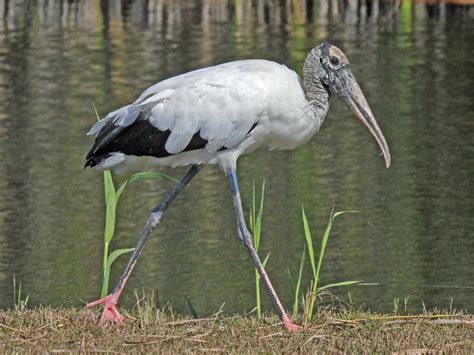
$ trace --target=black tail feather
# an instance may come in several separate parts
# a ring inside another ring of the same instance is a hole
[[[86,169],[90,167],[91,168],[95,167],[97,164],[98,163],[95,157],[90,157],[92,158],[87,158],[84,166],[84,169]]]

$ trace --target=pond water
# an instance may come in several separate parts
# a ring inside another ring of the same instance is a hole
[[[261,256],[269,254],[268,271],[286,307],[291,308],[292,294],[288,271],[295,277],[305,241],[300,210],[303,203],[318,244],[331,209],[361,211],[335,220],[322,270],[321,285],[344,280],[364,280],[366,284],[334,290],[337,296],[376,311],[392,311],[395,298],[408,299],[408,311],[436,307],[474,310],[473,178],[474,8],[468,5],[411,3],[405,0],[397,7],[388,2],[364,1],[200,1],[43,1],[1,1],[0,6],[0,307],[12,306],[12,278],[22,282],[23,294],[29,293],[31,304],[74,305],[97,298],[100,289],[104,211],[102,173],[83,170],[84,157],[93,141],[84,134],[94,122],[93,101],[102,115],[133,100],[146,87],[162,79],[197,68],[243,58],[264,58],[283,63],[301,74],[305,53],[324,40],[343,48],[390,146],[394,165],[387,170],[372,138],[336,96],[331,99],[331,108],[321,131],[307,144],[294,151],[272,152],[261,149],[238,161],[243,200],[247,213],[251,205],[252,185],[266,184]],[[200,317],[217,311],[224,302],[226,313],[249,311],[254,307],[254,272],[248,255],[236,237],[232,202],[227,180],[216,167],[205,167],[167,212],[158,230],[153,233],[123,296],[124,305],[134,303],[133,289],[156,289],[161,304],[168,303],[180,312],[187,312],[186,299],[190,300]],[[162,180],[139,182],[127,188],[119,205],[117,232],[111,249],[133,246],[150,209],[158,202],[173,182]],[[128,258],[122,257],[114,264],[111,283],[117,279]],[[179,178],[186,170],[162,168],[161,172]],[[311,265],[305,264],[304,287],[308,286]],[[263,296],[264,309],[271,310],[270,300]],[[127,176],[115,176],[117,183]]]

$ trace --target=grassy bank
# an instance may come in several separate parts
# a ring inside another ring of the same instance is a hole
[[[296,334],[289,334],[282,330],[275,316],[264,316],[259,320],[255,315],[239,316],[225,316],[218,314],[202,319],[193,319],[178,315],[169,310],[159,310],[143,301],[130,310],[121,310],[130,318],[124,326],[100,325],[96,313],[84,309],[40,307],[33,309],[0,311],[0,352],[25,351],[66,351],[71,350],[94,351],[166,351],[181,352],[186,350],[208,352],[214,351],[265,352],[299,351],[308,352],[317,350],[342,351],[411,351],[424,352],[430,350],[456,351],[466,353],[474,350],[473,337],[473,315],[428,313],[416,316],[400,316],[365,313],[358,311],[325,310],[319,313],[317,319],[306,325],[302,331]]]

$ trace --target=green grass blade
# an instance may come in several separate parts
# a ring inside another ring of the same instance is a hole
[[[317,285],[321,268],[322,262],[324,258],[325,251],[327,244],[328,239],[332,228],[332,224],[334,217],[334,207],[331,212],[327,226],[322,239],[321,247],[318,260],[318,263],[314,280],[315,284],[314,285],[314,290],[317,290]]]
[[[108,198],[108,193],[110,189],[110,183],[111,175],[110,171],[104,171],[103,173],[104,191],[104,204],[106,207]]]
[[[261,230],[262,224],[264,203],[265,187],[265,182],[263,181],[259,208],[257,213],[256,205],[256,201],[255,182],[253,183],[252,206],[250,213],[250,221],[249,225],[252,233],[254,247],[257,252],[260,244],[261,236]]]
[[[294,292],[293,314],[293,317],[296,317],[298,313],[298,308],[299,302],[298,298],[300,290],[301,283],[305,257],[306,251],[306,246],[304,245],[300,263],[298,278],[296,286]]]
[[[266,266],[266,265],[270,256],[271,252],[269,252],[262,263],[265,268]]]
[[[116,202],[118,203],[119,199],[125,188],[128,184],[136,182],[142,180],[147,179],[151,179],[166,178],[176,182],[178,182],[178,180],[167,175],[155,172],[140,172],[134,174],[127,179],[119,188],[116,193]]]
[[[318,290],[318,292],[323,290],[335,287],[345,286],[357,284],[363,281],[359,280],[357,281],[345,281],[334,283],[320,287]]]
[[[104,291],[107,291],[108,283],[107,263],[109,255],[109,247],[110,241],[113,237],[114,232],[115,228],[115,224],[116,202],[112,201],[115,194],[115,188],[111,172],[107,170],[103,172],[104,183],[105,205],[106,214],[105,218],[104,233],[104,247],[103,254],[102,277],[102,282],[101,295]],[[111,200],[108,200],[110,196]]]
[[[92,104],[94,111],[95,112],[97,121],[100,121],[100,117],[96,107],[93,101]]]
[[[343,214],[357,211],[343,211],[334,213],[334,207],[331,211],[327,226],[323,235],[316,271],[314,273],[314,277],[312,282],[310,303],[306,317],[308,320],[312,317],[314,306],[316,299],[316,294],[322,289],[318,289],[319,276],[321,271],[322,264],[324,257],[327,244],[331,231],[333,222],[335,218]],[[306,234],[306,227],[305,232]]]
[[[124,248],[122,249],[118,249],[112,252],[109,256],[107,265],[107,269],[110,270],[111,266],[116,259],[123,254],[128,253],[134,251],[135,248]]]
[[[333,220],[337,217],[343,214],[352,213],[359,213],[359,211],[351,210],[347,211],[341,211],[334,213],[333,218]]]
[[[302,254],[301,259],[298,277],[297,284],[295,290],[295,295],[293,311],[294,311],[294,315],[296,316],[298,312],[298,297],[301,284],[302,276],[304,265],[306,250],[306,246],[304,246]]]
[[[302,214],[304,229],[305,236],[308,248],[308,252],[310,259],[311,264],[313,273],[313,277],[316,278],[316,269],[314,252],[313,245],[312,237],[311,233],[307,219],[304,209],[304,206],[302,206]]]
[[[260,244],[261,236],[261,230],[263,214],[264,203],[265,187],[265,181],[263,181],[262,186],[260,204],[259,209],[256,220],[256,231],[258,235],[258,242],[256,246],[256,250],[258,250]]]
[[[16,278],[14,274],[13,276],[13,304],[15,307],[16,303]]]
[[[260,276],[257,269],[255,267],[255,272],[256,300],[256,305],[257,315],[259,319],[261,316],[261,301],[260,282]],[[268,261],[270,255],[270,251],[262,263],[264,267],[265,267]]]
[[[320,253],[319,255],[318,264],[316,271],[315,283],[315,289],[316,291],[323,259],[324,257],[327,244],[332,227],[333,221],[339,216],[348,213],[353,213],[358,211],[342,211],[334,213],[334,207],[331,212],[327,226],[323,236]]]
[[[108,182],[106,188],[107,193],[106,208],[106,217],[105,224],[104,239],[106,243],[110,243],[113,237],[115,228],[116,210],[116,194],[114,185],[110,171],[104,171],[104,175],[108,176],[106,179]]]
[[[256,305],[257,317],[260,318],[261,316],[261,304],[260,285],[260,281],[259,283],[260,278],[259,274],[256,268],[255,267],[254,273],[255,271],[255,289],[256,301]]]
[[[18,307],[19,309],[21,301],[21,297],[22,287],[21,289],[22,284],[20,280],[18,288],[17,308]]]
[[[114,251],[108,256],[104,272],[103,285],[102,283],[101,297],[105,297],[108,293],[108,288],[110,272],[111,266],[116,259],[121,255],[130,252],[131,252],[136,248],[127,248],[123,249],[119,249]]]
[[[198,319],[199,317],[194,307],[189,299],[185,296],[186,303],[194,319]]]
[[[254,234],[256,217],[256,202],[255,204],[256,199],[255,184],[255,180],[253,180],[252,191],[252,206],[250,212],[250,227],[252,234]],[[255,236],[253,236],[254,238],[254,242],[255,240]]]
[[[291,274],[290,268],[288,267],[287,269],[290,285],[292,293],[293,294],[294,294],[295,288],[295,286],[293,278]]]
[[[253,244],[256,251],[258,251],[260,245],[261,235],[261,230],[263,213],[264,199],[264,194],[265,182],[262,183],[262,189],[259,209],[257,214],[256,207],[256,201],[255,180],[252,187],[252,205],[250,213],[250,222],[249,224],[253,239]],[[258,273],[257,269],[255,269],[255,281],[256,301],[256,305],[257,315],[260,319],[261,315],[261,304],[260,281],[260,277]],[[265,259],[263,265],[265,266],[267,261],[270,254],[270,252]]]

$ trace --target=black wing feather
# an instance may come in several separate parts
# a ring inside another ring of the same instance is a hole
[[[136,106],[131,106],[126,112],[126,120],[133,123],[126,125],[115,124],[115,117],[111,117],[108,122],[98,133],[94,145],[88,153],[86,157],[85,168],[95,166],[102,160],[107,158],[113,153],[121,152],[127,155],[142,156],[153,156],[158,158],[162,158],[173,155],[164,148],[171,133],[169,130],[162,131],[150,123],[149,118],[152,104],[142,109]],[[192,136],[190,141],[187,145],[181,152],[202,149],[207,145],[208,141],[200,136],[200,130]],[[250,134],[259,122],[257,120],[246,134]],[[229,149],[224,146],[219,151]]]
[[[96,165],[103,159],[115,152],[121,152],[127,155],[142,156],[153,156],[159,158],[174,155],[165,150],[166,142],[172,132],[168,130],[163,131],[152,125],[147,118],[145,112],[141,111],[139,115],[131,125],[127,126],[116,126],[112,119],[98,134],[95,143],[87,155],[85,167],[92,167]],[[183,151],[195,150],[204,148],[208,142],[200,136],[199,131],[193,135],[191,140]]]

